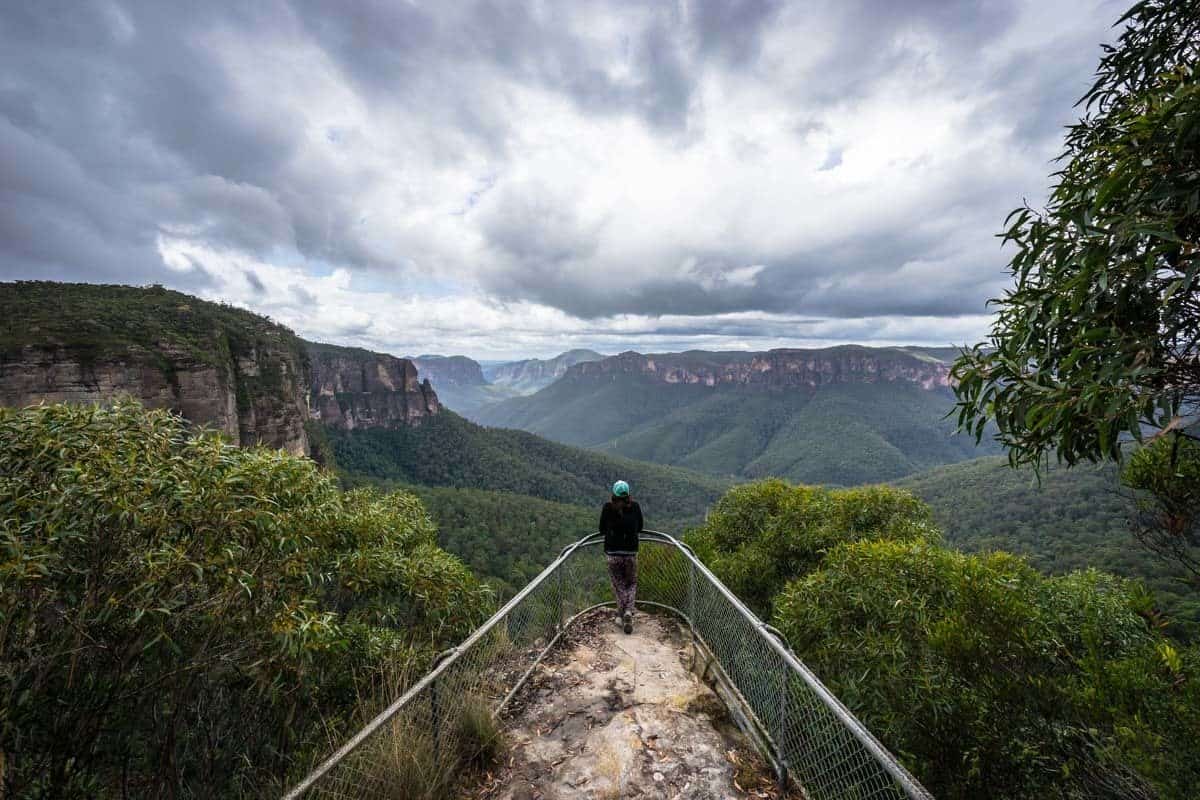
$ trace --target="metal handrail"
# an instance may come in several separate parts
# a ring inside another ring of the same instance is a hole
[[[932,796],[863,724],[824,685],[794,653],[781,632],[764,622],[725,586],[696,556],[690,547],[669,534],[646,529],[639,536],[639,541],[659,543],[671,547],[686,559],[693,577],[699,575],[758,633],[762,640],[802,682],[911,800],[932,800]],[[298,784],[285,794],[283,800],[298,800],[340,763],[348,757],[422,692],[426,691],[480,641],[501,623],[549,578],[560,570],[578,550],[603,544],[603,534],[592,533],[565,547],[551,563],[458,646],[440,655],[432,670],[405,692],[319,765]],[[597,607],[613,604],[607,601],[583,609],[565,621],[560,612],[557,631],[493,711],[498,714],[531,676],[535,668],[576,621]],[[670,605],[656,602],[638,601],[640,605],[648,605],[671,611],[687,623],[693,634],[711,651],[688,612]],[[766,754],[782,769],[790,766],[779,742],[774,741],[760,721],[756,720],[767,743],[775,752]],[[743,697],[744,710],[753,716],[754,710]],[[734,692],[741,695],[735,683],[727,681]],[[717,666],[724,668],[716,658]]]
[[[880,764],[906,791],[911,797],[932,799],[932,795],[912,776],[861,722],[824,685],[795,654],[781,632],[764,622],[725,586],[694,554],[691,549],[667,534],[648,531],[663,537],[678,547],[688,559],[725,597],[749,622],[762,632],[766,641],[802,679],[806,684],[839,719],[851,733],[876,759]]]
[[[423,678],[411,687],[316,768],[303,780],[283,796],[283,800],[295,800],[301,797],[331,769],[361,746],[371,735],[389,721],[414,697],[434,682],[438,676],[448,670],[472,644],[481,639],[527,597],[539,584],[556,571],[575,549],[589,537],[565,547],[558,557],[457,647],[452,649],[451,654],[442,660]]]

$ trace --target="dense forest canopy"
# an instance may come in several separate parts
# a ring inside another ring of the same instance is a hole
[[[0,282],[0,355],[15,356],[24,347],[50,348],[65,347],[79,355],[153,358],[156,348],[168,348],[205,364],[223,366],[231,356],[246,356],[264,341],[293,353],[298,363],[307,363],[304,344],[291,330],[257,314],[157,286],[143,287],[40,281]],[[278,393],[281,388],[264,383],[255,390]]]
[[[1090,567],[1141,580],[1152,590],[1174,634],[1192,641],[1200,640],[1200,594],[1190,585],[1183,570],[1140,545],[1130,529],[1138,513],[1134,491],[1119,486],[1117,466],[1110,464],[1047,467],[1039,478],[1031,469],[1012,469],[1004,457],[996,456],[936,468],[896,482],[928,503],[948,545],[968,553],[1005,551],[1026,557],[1038,569],[1054,575]]]
[[[329,446],[338,468],[352,478],[400,482],[435,487],[468,488],[536,497],[554,502],[598,508],[607,497],[607,489],[617,478],[629,481],[652,526],[672,528],[701,519],[707,508],[729,485],[728,481],[683,470],[588,451],[551,442],[525,432],[482,427],[446,410],[414,427],[327,432]]]

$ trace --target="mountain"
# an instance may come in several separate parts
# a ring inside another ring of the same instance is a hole
[[[430,380],[444,406],[473,419],[483,407],[515,396],[517,392],[503,385],[491,385],[485,377],[483,369],[479,363],[465,356],[422,355],[411,359],[420,374]]]
[[[508,387],[520,395],[531,394],[547,386],[565,374],[568,368],[578,363],[602,360],[605,356],[594,351],[585,349],[572,349],[550,359],[529,359],[498,364],[484,369],[483,374],[493,385]]]
[[[25,406],[43,402],[105,402],[129,394],[147,407],[172,409],[190,421],[214,427],[239,444],[261,443],[306,455],[310,450],[311,422],[322,422],[334,428],[413,425],[439,412],[439,401],[429,382],[419,383],[416,368],[407,360],[359,349],[303,341],[287,328],[258,315],[158,287],[145,288],[41,282],[0,283],[0,406]]]
[[[1049,468],[1040,481],[1029,469],[1012,469],[1004,457],[985,457],[929,470],[895,481],[896,485],[910,490],[932,507],[936,521],[951,545],[967,552],[1002,550],[1027,556],[1038,569],[1055,574],[1094,567],[1144,581],[1152,590],[1177,632],[1193,640],[1200,639],[1200,593],[1179,583],[1183,575],[1140,546],[1127,527],[1133,499],[1120,485],[1117,467],[1112,464]]]
[[[953,349],[843,347],[815,350],[783,349],[760,353],[695,351],[645,355],[633,352],[571,366],[560,379],[531,396],[511,399],[480,410],[476,418],[484,424],[522,429],[566,443],[713,474],[743,478],[777,476],[798,482],[848,485],[892,479],[927,468],[996,451],[989,442],[979,449],[970,437],[956,434],[954,423],[945,417],[954,404],[948,371]]]
[[[130,394],[148,407],[173,409],[189,420],[210,425],[241,444],[263,443],[301,454],[308,451],[308,363],[304,343],[291,331],[260,316],[165,289],[103,285],[21,282],[0,284],[0,406],[23,406],[44,402],[95,402]]]

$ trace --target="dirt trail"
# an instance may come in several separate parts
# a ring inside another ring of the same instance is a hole
[[[775,796],[771,778],[739,732],[733,727],[719,698],[688,669],[692,653],[686,636],[671,618],[640,614],[633,635],[623,634],[607,610],[574,625],[564,643],[537,670],[507,717],[506,733],[509,748],[504,765],[475,796],[505,800],[523,800],[637,798],[672,800]]]

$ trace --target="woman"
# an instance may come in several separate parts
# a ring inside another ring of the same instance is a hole
[[[632,634],[637,581],[637,554],[639,543],[639,534],[643,528],[643,519],[639,504],[630,497],[628,483],[620,479],[612,486],[612,498],[603,506],[598,529],[604,536],[604,549],[618,609],[618,623],[623,625],[625,634]]]

